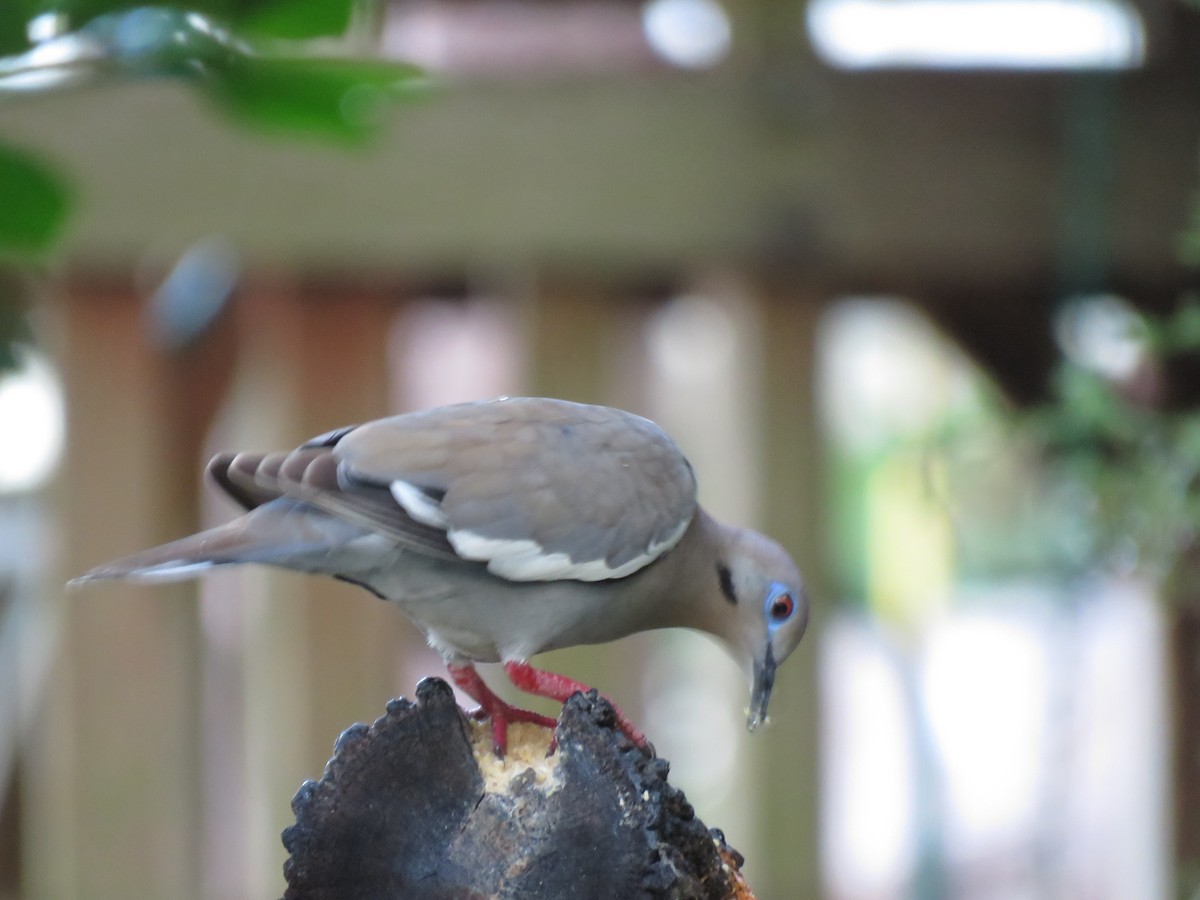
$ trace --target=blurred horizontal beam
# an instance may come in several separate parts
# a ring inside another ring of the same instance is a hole
[[[4,138],[48,155],[79,184],[82,203],[65,255],[76,266],[120,267],[150,252],[171,253],[208,234],[227,234],[255,261],[314,270],[462,272],[519,264],[647,273],[672,272],[700,261],[750,262],[799,271],[811,282],[837,291],[935,289],[950,297],[1011,286],[1026,294],[1054,285],[1127,286],[1166,295],[1185,277],[1176,252],[1195,197],[1200,108],[1194,101],[1197,70],[1184,62],[1131,72],[1092,74],[908,72],[838,73],[801,61],[762,72],[730,67],[701,75],[668,73],[455,85],[421,104],[397,110],[389,132],[363,151],[346,150],[326,143],[263,137],[230,124],[178,84],[129,84],[49,96],[4,107]]]

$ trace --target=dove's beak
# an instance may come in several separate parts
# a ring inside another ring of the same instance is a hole
[[[774,683],[776,666],[773,650],[769,639],[765,646],[765,651],[762,659],[755,659],[753,666],[753,678],[747,726],[750,731],[754,731],[758,726],[766,721],[768,704]]]

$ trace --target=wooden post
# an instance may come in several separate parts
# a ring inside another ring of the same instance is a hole
[[[24,766],[26,891],[31,897],[198,897],[200,792],[197,777],[197,633],[194,588],[186,585],[154,590],[113,583],[46,599],[58,606],[59,643]],[[183,394],[177,368],[146,340],[141,305],[130,286],[103,287],[74,286],[53,305],[59,363],[68,405],[68,444],[57,490],[63,580],[105,560],[164,540],[195,524],[195,461],[175,438],[203,431],[207,382]]]
[[[290,595],[304,577],[253,566],[207,574],[202,585],[205,620],[221,623],[225,640],[209,645],[205,661],[206,782],[212,799],[206,831],[206,890],[222,896],[269,896],[277,893],[282,855],[276,835],[286,825],[288,804],[297,784],[311,773],[318,750],[310,736],[311,712],[305,622],[302,605]],[[293,283],[261,273],[248,283],[235,313],[239,352],[231,390],[210,435],[209,451],[286,448],[310,435],[295,421],[300,329]],[[231,503],[209,495],[210,525],[236,514]]]
[[[628,350],[626,325],[637,318],[637,312],[623,303],[615,290],[583,275],[571,277],[543,273],[534,285],[532,296],[526,298],[525,316],[529,366],[527,392],[581,402],[614,404]],[[641,666],[629,665],[628,642],[646,642],[647,636],[634,635],[616,644],[574,647],[545,654],[539,658],[539,665],[552,671],[560,671],[601,691],[637,720],[641,719]],[[512,692],[498,678],[492,681],[507,697],[557,715],[557,708]]]
[[[357,721],[370,720],[389,699],[412,688],[401,679],[401,660],[429,652],[417,630],[397,610],[358,587],[323,578],[247,566],[237,576],[241,597],[214,582],[211,602],[238,604],[232,615],[240,618],[243,675],[240,702],[245,704],[244,773],[247,794],[240,812],[246,847],[240,869],[228,877],[246,896],[278,893],[284,852],[277,837],[290,820],[290,799],[303,780],[318,777],[340,731]],[[264,281],[250,289],[239,323],[243,352],[233,400],[222,417],[222,449],[288,448],[324,431],[389,414],[391,408],[387,345],[395,304],[382,290],[350,283],[336,292],[322,286]],[[431,675],[440,671],[440,662],[430,655]]]
[[[1173,726],[1172,745],[1174,838],[1172,851],[1176,884],[1175,896],[1194,897],[1200,888],[1200,698],[1200,611],[1186,600],[1179,598],[1168,598],[1177,602],[1177,607],[1168,611],[1168,643]],[[1191,559],[1185,559],[1180,565],[1194,565]]]
[[[830,604],[823,568],[821,444],[816,397],[816,337],[823,305],[791,282],[762,281],[759,288],[764,329],[761,436],[763,449],[764,529],[793,553],[806,579],[812,603],[812,614],[806,638],[776,678],[771,726],[753,744],[760,816],[759,829],[761,861],[748,847],[749,877],[763,897],[817,897],[822,895],[819,865],[819,780],[818,735],[819,723],[817,666],[821,619]]]
[[[424,639],[399,611],[362,589],[326,579],[303,580],[311,671],[315,680],[311,723],[313,743],[323,755],[343,728],[374,715],[382,702],[411,689],[411,685],[398,683],[398,661],[409,651],[426,651]],[[340,293],[316,284],[301,294],[299,360],[295,410],[299,427],[310,437],[336,427],[380,417],[393,411],[389,389],[392,382],[388,366],[388,339],[396,307],[381,290],[354,285]]]

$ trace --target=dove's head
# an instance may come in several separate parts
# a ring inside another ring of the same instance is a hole
[[[737,529],[729,543],[729,551],[718,565],[718,576],[724,600],[734,605],[733,634],[725,634],[732,641],[752,679],[750,705],[747,724],[751,731],[765,720],[776,671],[799,643],[805,631],[809,615],[809,602],[798,568],[785,550],[769,538],[750,530]]]

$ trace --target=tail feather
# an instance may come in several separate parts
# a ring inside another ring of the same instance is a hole
[[[300,563],[306,555],[325,554],[354,536],[346,534],[346,526],[307,505],[287,500],[277,500],[258,508],[226,524],[103,564],[72,580],[69,584],[76,585],[98,580],[123,579],[154,583],[175,581],[193,578],[214,567],[246,563],[273,564],[301,568]]]
[[[213,567],[247,561],[256,549],[254,537],[247,538],[244,529],[232,529],[231,524],[220,527],[105,563],[72,580],[71,584],[81,584],[96,580],[123,579],[152,582],[166,582],[192,578]]]

